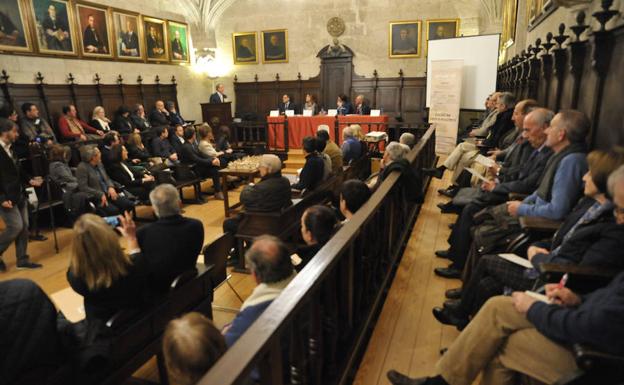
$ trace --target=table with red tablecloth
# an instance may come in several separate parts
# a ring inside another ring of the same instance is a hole
[[[341,132],[344,127],[351,124],[359,124],[362,128],[363,133],[365,134],[371,131],[381,131],[386,132],[388,119],[388,115],[380,116],[353,115],[333,117],[325,115],[320,115],[316,116],[296,116],[286,117],[282,116],[276,117],[267,117],[269,146],[272,148],[285,148],[284,131],[284,127],[287,118],[288,135],[288,142],[289,148],[302,148],[302,139],[306,136],[316,136],[316,131],[318,126],[324,124],[329,126],[329,132],[330,136],[336,143],[341,144],[342,142]],[[335,130],[336,120],[338,121],[339,129],[339,138],[335,138]]]

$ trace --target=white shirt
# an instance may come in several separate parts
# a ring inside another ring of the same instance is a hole
[[[217,92],[222,103],[224,102],[224,97],[222,93],[218,92]]]
[[[124,170],[130,177],[133,182],[135,179],[134,175],[128,167],[122,162],[121,161],[121,165]]]

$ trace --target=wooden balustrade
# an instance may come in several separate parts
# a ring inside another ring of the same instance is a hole
[[[365,205],[359,209],[355,216],[338,231],[259,318],[202,379],[198,384],[244,384],[253,370],[260,374],[260,384],[349,384],[356,370],[409,236],[420,206],[410,201],[399,183],[400,174],[395,172],[387,177]],[[407,157],[414,169],[433,166],[436,161],[434,128],[430,127]]]

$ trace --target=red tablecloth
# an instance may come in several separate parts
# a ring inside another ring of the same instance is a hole
[[[388,119],[387,115],[375,117],[362,115],[338,116],[339,132],[339,138],[335,139],[335,126],[336,118],[328,116],[318,116],[309,117],[299,116],[288,117],[288,140],[289,148],[302,148],[302,139],[306,136],[315,136],[317,127],[322,124],[329,125],[330,138],[340,145],[342,141],[341,133],[343,128],[350,124],[359,124],[362,128],[364,134],[373,131],[386,131]],[[270,148],[285,148],[284,137],[284,123],[286,118],[283,115],[278,117],[267,117],[269,141]]]

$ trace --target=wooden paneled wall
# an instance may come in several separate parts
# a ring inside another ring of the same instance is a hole
[[[124,105],[130,108],[137,103],[143,104],[148,114],[157,99],[177,101],[177,88],[175,76],[169,84],[161,84],[159,76],[155,77],[153,84],[144,84],[141,75],[136,80],[136,84],[127,84],[121,76],[117,80],[117,84],[101,84],[99,75],[95,74],[93,84],[76,84],[72,75],[68,75],[67,84],[46,84],[44,75],[40,72],[36,75],[36,82],[32,84],[15,84],[10,82],[10,74],[3,70],[0,79],[0,87],[3,91],[0,95],[0,104],[9,103],[21,114],[20,106],[27,101],[38,105],[42,117],[49,121],[52,126],[56,127],[57,120],[62,113],[62,107],[71,104],[76,106],[80,118],[88,122],[91,118],[93,109],[98,105],[104,107],[108,117],[112,119],[119,106]]]
[[[352,100],[359,94],[363,94],[370,102],[371,108],[383,108],[384,113],[392,117],[400,116],[406,121],[421,121],[425,113],[425,96],[426,78],[412,77],[404,77],[401,70],[397,78],[379,78],[376,71],[371,78],[353,75],[350,95]],[[288,93],[300,107],[305,100],[305,95],[309,93],[318,97],[322,94],[320,75],[303,81],[299,73],[296,81],[281,81],[278,73],[273,81],[259,81],[256,74],[254,82],[238,82],[236,75],[234,86],[236,97],[236,116],[241,117],[252,114],[261,120],[273,109],[277,108],[283,94]],[[323,108],[336,108],[334,104]]]
[[[614,17],[621,17],[618,12],[610,9],[614,1],[602,1],[602,10],[591,15],[598,21],[596,30],[592,30],[589,25],[594,24],[588,20],[583,12],[579,12],[575,26],[567,26],[562,23],[555,34],[549,32],[543,39],[537,39],[534,45],[530,45],[518,55],[499,67],[498,74],[498,89],[511,92],[520,98],[535,98],[543,105],[556,111],[563,109],[577,109],[586,113],[592,123],[592,131],[589,141],[592,148],[607,149],[614,145],[624,145],[624,109],[622,105],[624,98],[624,25],[608,31],[605,27],[606,23]]]

